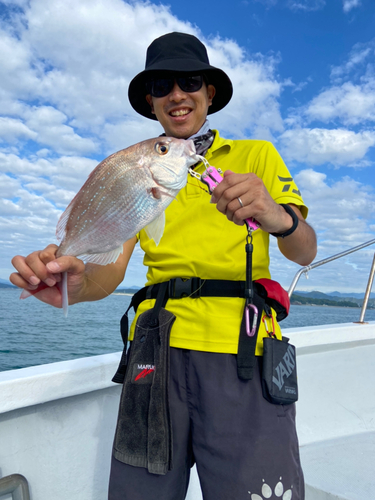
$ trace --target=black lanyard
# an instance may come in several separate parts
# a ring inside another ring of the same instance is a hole
[[[255,335],[257,329],[258,315],[259,313],[257,308],[254,303],[254,293],[252,277],[252,268],[253,246],[252,240],[254,239],[252,235],[253,229],[246,222],[248,233],[246,237],[246,244],[245,248],[246,252],[246,278],[245,297],[246,301],[245,308],[246,328],[246,332],[249,337],[251,337]],[[250,309],[254,312],[252,324],[250,327]]]

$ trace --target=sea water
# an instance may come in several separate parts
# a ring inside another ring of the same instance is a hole
[[[69,308],[68,317],[64,317],[61,309],[56,309],[44,304],[32,297],[25,300],[19,300],[20,291],[11,289],[0,289],[0,371],[22,368],[42,364],[121,351],[123,346],[119,328],[119,323],[131,300],[131,296],[122,294],[114,294],[100,301],[77,304]],[[317,306],[291,306],[290,314],[281,324],[281,328],[286,328],[341,323],[359,321],[360,308],[352,308]],[[375,310],[367,310],[365,321],[375,321]],[[132,309],[129,313],[129,321],[134,315]]]

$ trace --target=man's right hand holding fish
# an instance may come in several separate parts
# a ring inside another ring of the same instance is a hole
[[[124,250],[115,263],[104,266],[89,263],[85,265],[83,261],[75,257],[69,256],[56,257],[58,246],[54,244],[49,245],[43,250],[33,252],[26,257],[16,256],[12,259],[12,263],[19,273],[12,273],[11,280],[14,285],[24,289],[21,295],[26,298],[31,294],[37,293],[37,298],[43,302],[58,308],[62,308],[62,297],[60,285],[63,273],[67,273],[69,296],[69,304],[72,305],[79,302],[100,300],[114,291],[123,278],[126,265],[123,260],[129,260],[136,243],[135,237],[124,244]]]
[[[260,497],[262,484],[280,485],[285,499],[304,500],[304,481],[298,453],[294,404],[282,406],[268,402],[262,388],[263,343],[270,337],[281,340],[281,331],[277,320],[282,317],[275,304],[269,305],[267,283],[272,282],[269,267],[269,237],[275,235],[281,253],[291,261],[307,266],[314,258],[317,250],[315,231],[305,222],[307,208],[286,166],[275,148],[267,141],[225,139],[209,126],[206,115],[218,112],[228,104],[232,96],[232,84],[225,72],[210,65],[205,47],[195,36],[180,33],[170,33],[153,41],[147,51],[146,68],[129,83],[129,100],[134,109],[144,117],[159,121],[166,134],[143,145],[135,145],[130,170],[124,174],[123,159],[110,157],[99,165],[60,219],[57,231],[61,246],[51,245],[44,250],[12,259],[17,272],[11,275],[11,282],[54,307],[62,307],[60,283],[65,275],[70,304],[104,298],[122,282],[131,255],[137,241],[145,253],[144,264],[148,267],[146,288],[136,295],[136,316],[130,330],[130,355],[125,350],[115,379],[124,385],[113,452],[108,500],[184,500],[187,491],[191,464],[196,463],[205,500]],[[206,162],[225,173],[209,197],[201,181],[207,173]],[[249,301],[254,311],[252,333],[242,332]],[[137,373],[144,352],[155,357],[145,371]],[[154,401],[143,401],[148,387],[164,396]],[[247,231],[244,220],[256,220],[260,229]],[[164,343],[165,315],[170,318],[166,352]],[[117,201],[106,208],[105,225],[100,213],[110,198]],[[247,260],[244,249],[246,237],[251,258]],[[156,163],[149,162],[151,155],[158,157]],[[195,168],[188,180],[188,168]],[[142,408],[151,413],[139,415]],[[103,191],[108,182],[108,195]],[[151,314],[151,323],[144,326]]]

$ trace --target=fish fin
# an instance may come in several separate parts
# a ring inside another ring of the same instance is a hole
[[[159,188],[155,187],[152,187],[150,191],[152,196],[156,199],[161,199],[161,193]]]
[[[64,238],[66,230],[66,226],[72,210],[74,198],[63,213],[62,213],[56,227],[56,237],[59,242],[61,242]]]
[[[91,254],[87,254],[81,255],[78,257],[86,263],[88,262],[97,264],[101,265],[105,265],[116,262],[119,256],[123,251],[123,244],[121,246],[115,249],[105,253]]]
[[[32,292],[25,289],[23,289],[21,294],[19,298],[22,300],[27,298],[33,295],[33,293],[30,293]]]
[[[160,215],[149,224],[145,227],[145,230],[147,235],[150,239],[154,239],[156,245],[158,245],[163,234],[165,225],[165,214],[163,211]]]

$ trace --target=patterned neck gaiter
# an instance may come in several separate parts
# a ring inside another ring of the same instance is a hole
[[[200,130],[195,134],[188,138],[193,140],[196,149],[196,153],[201,156],[204,156],[212,144],[214,139],[214,135],[213,131],[209,128],[209,124],[208,120],[206,120]]]
[[[214,135],[213,131],[209,127],[209,123],[207,119],[201,128],[197,133],[187,139],[192,139],[195,145],[196,153],[201,156],[204,156],[212,144],[214,139]],[[159,136],[161,137],[167,135],[164,133]]]

